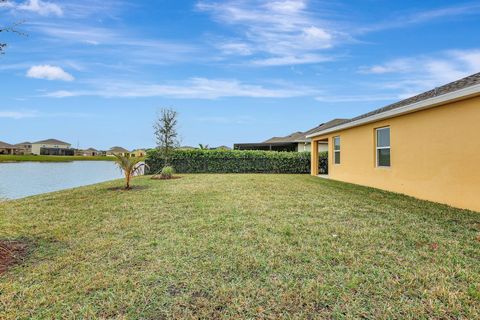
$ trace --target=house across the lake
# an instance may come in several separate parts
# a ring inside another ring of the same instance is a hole
[[[296,132],[284,137],[273,137],[263,142],[257,143],[239,143],[234,145],[234,150],[255,150],[278,151],[301,152],[310,151],[311,147],[310,145],[311,139],[306,137],[311,133],[334,126],[343,122],[347,119],[335,119],[321,124],[316,127],[304,132]],[[327,151],[327,144],[318,143],[318,151],[323,152]]]
[[[137,149],[133,151],[130,154],[131,157],[145,157],[146,155],[146,151],[143,149]]]
[[[116,146],[114,147],[113,147],[109,150],[106,153],[107,156],[112,156],[117,155],[126,156],[130,154],[130,152],[126,149],[122,147]]]
[[[480,212],[480,72],[473,75],[402,101],[387,106],[327,128],[320,128],[306,137],[312,139],[312,175],[318,175],[318,145],[328,145],[329,154],[328,169],[329,178],[378,188],[409,195],[422,199],[443,203]]]
[[[20,149],[17,154],[28,155],[32,154],[32,143],[30,142],[20,142],[22,143],[18,143],[14,145]]]
[[[89,148],[84,150],[82,149],[77,149],[75,153],[75,155],[80,156],[105,156],[105,152],[97,150],[98,149],[93,148]]]
[[[61,141],[56,139],[48,139],[46,140],[38,141],[31,144],[31,153],[35,155],[44,155],[67,156],[73,156],[75,152],[74,149],[71,149],[71,144],[66,142]]]
[[[22,150],[22,149],[14,145],[9,144],[5,142],[0,141],[0,154],[5,155],[12,155],[19,154]]]

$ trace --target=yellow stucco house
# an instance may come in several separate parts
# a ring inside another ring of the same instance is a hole
[[[335,126],[308,135],[312,140],[312,163],[311,174],[317,176],[319,171],[317,143],[328,143],[329,155],[328,164],[329,168],[328,178],[383,189],[453,206],[480,212],[480,72],[473,75],[402,101],[345,121]]]
[[[131,157],[145,157],[146,155],[146,151],[143,149],[137,149],[135,150],[130,153]]]

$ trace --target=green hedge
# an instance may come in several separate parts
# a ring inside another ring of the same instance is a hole
[[[169,165],[173,166],[176,172],[181,173],[286,173],[299,174],[310,173],[310,152],[279,152],[265,151],[213,150],[197,150],[175,150],[170,157]],[[146,163],[150,166],[150,173],[159,173],[165,164],[165,162],[160,152],[156,150],[152,150],[147,153]],[[321,156],[323,159],[326,155]]]

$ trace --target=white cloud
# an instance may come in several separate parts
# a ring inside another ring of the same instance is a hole
[[[374,74],[384,77],[388,77],[388,80],[381,82],[381,88],[389,90],[395,90],[398,94],[399,98],[406,98],[441,85],[457,80],[475,73],[480,72],[480,49],[478,50],[454,50],[392,60],[382,64],[371,66],[364,66],[359,69],[359,73]]]
[[[452,50],[439,53],[391,60],[383,64],[365,67],[360,67],[359,72],[363,73],[382,74],[404,74],[408,76],[415,75],[415,79],[428,78],[436,79],[441,82],[452,81],[480,71],[480,50]]]
[[[252,49],[248,44],[244,43],[235,42],[231,42],[229,43],[225,43],[218,45],[219,49],[225,54],[232,55],[237,55],[246,56],[254,54]]]
[[[247,84],[234,79],[221,79],[191,78],[189,80],[174,84],[143,84],[124,82],[105,80],[99,80],[92,84],[94,88],[90,89],[72,91],[64,90],[47,93],[46,97],[62,98],[80,96],[97,96],[109,98],[153,97],[166,97],[182,99],[214,99],[230,97],[265,98],[284,98],[313,95],[319,92],[311,88],[288,85],[278,85],[274,87],[266,87],[262,85],[252,84]]]
[[[27,72],[26,76],[30,78],[43,79],[50,80],[73,81],[74,77],[70,74],[66,72],[61,68],[56,66],[46,65],[38,65],[30,68]]]
[[[4,111],[0,110],[0,118],[15,119],[20,119],[36,117],[38,116],[38,113],[35,111]]]
[[[14,10],[32,12],[44,16],[49,16],[53,15],[58,16],[63,16],[63,11],[61,7],[56,3],[39,0],[28,0],[22,3],[17,3],[9,1],[1,5],[0,6],[3,7]]]
[[[395,12],[393,16],[387,20],[368,26],[361,26],[356,29],[357,33],[362,33],[379,31],[397,28],[404,28],[413,25],[428,22],[439,19],[445,19],[451,17],[457,17],[476,14],[480,13],[480,4],[476,3],[462,3],[457,5],[429,10],[414,12],[406,15]]]
[[[222,51],[229,54],[248,55],[257,54],[263,56],[260,60],[265,62],[254,61],[254,65],[270,66],[319,63],[326,60],[311,57],[320,57],[319,51],[333,47],[336,42],[346,35],[330,27],[331,23],[315,16],[308,9],[306,0],[298,0],[258,1],[254,0],[236,1],[217,1],[211,2],[201,1],[196,5],[199,10],[210,13],[216,20],[233,28],[238,34],[237,38],[241,37],[241,46],[237,46],[237,50],[231,50],[230,40],[219,46]]]
[[[13,119],[17,120],[21,119],[34,118],[50,118],[54,117],[77,118],[81,118],[90,117],[94,115],[86,113],[65,112],[51,113],[45,112],[41,112],[37,110],[24,110],[18,111],[4,110],[0,110],[0,118]]]
[[[252,65],[265,66],[274,66],[291,65],[295,65],[315,63],[330,61],[332,60],[332,58],[325,56],[317,54],[307,54],[300,56],[289,56],[275,57],[264,59],[260,59],[252,60]]]
[[[363,95],[337,95],[321,96],[314,98],[318,101],[323,102],[363,102],[384,101],[388,101],[397,99],[401,99],[401,95],[377,94],[365,94]]]

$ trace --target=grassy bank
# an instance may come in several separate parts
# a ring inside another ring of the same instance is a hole
[[[128,192],[120,191],[121,181],[6,202],[0,205],[0,238],[28,242],[31,252],[26,261],[0,277],[0,319],[35,318],[118,318],[125,319],[202,318],[398,318],[407,319],[430,318],[480,318],[480,214],[451,208],[381,191],[300,175],[184,175],[181,179],[168,181],[137,178],[134,183],[138,187]]]
[[[26,155],[0,155],[0,162],[60,162],[83,161],[111,161],[115,159],[114,157],[100,156],[48,156]]]

